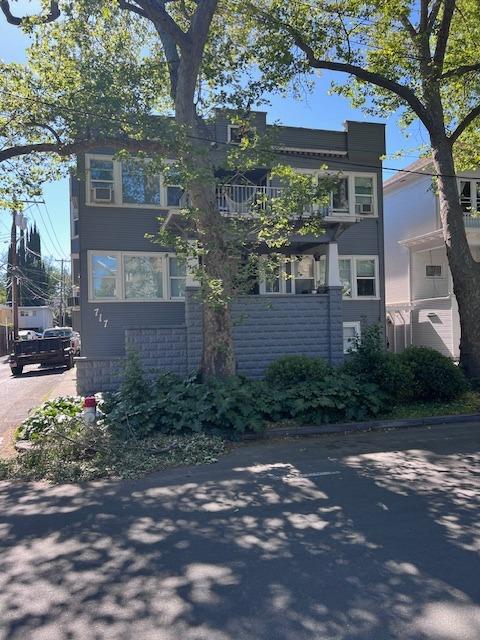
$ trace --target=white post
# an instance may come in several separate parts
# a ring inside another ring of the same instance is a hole
[[[340,287],[341,283],[339,269],[338,246],[337,242],[331,242],[328,244],[327,255],[327,286],[332,287]]]

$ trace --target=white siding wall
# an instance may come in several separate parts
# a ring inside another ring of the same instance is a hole
[[[451,300],[432,300],[415,306],[412,312],[412,341],[415,346],[422,346],[434,348],[445,355],[451,357],[455,357],[453,346],[453,330]]]
[[[384,193],[385,260],[386,264],[386,304],[409,301],[410,297],[409,286],[409,249],[398,245],[399,241],[430,232],[438,228],[435,197],[431,187],[431,179],[427,176],[420,176],[412,182],[401,182],[388,189]]]
[[[447,259],[446,252],[444,248],[427,250],[415,252],[412,250],[411,262],[412,284],[412,299],[418,300],[422,299],[444,297],[449,294],[449,288],[450,274]],[[436,265],[441,266],[441,277],[428,277],[426,274],[426,267],[430,265]]]

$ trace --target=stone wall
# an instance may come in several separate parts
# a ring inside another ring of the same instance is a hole
[[[343,358],[342,297],[340,288],[330,288],[326,293],[294,296],[288,295],[244,296],[233,303],[234,334],[238,373],[253,378],[262,377],[268,364],[282,355],[297,354],[322,357],[333,364],[338,364]],[[198,370],[201,361],[203,320],[201,302],[198,298],[197,289],[187,288],[185,308],[185,325],[144,328],[125,328],[125,354],[131,349],[137,352],[147,375],[152,377],[162,371],[170,371],[179,375],[184,375]],[[120,385],[124,358],[78,358],[77,363],[77,389],[82,395],[100,391],[113,391]]]

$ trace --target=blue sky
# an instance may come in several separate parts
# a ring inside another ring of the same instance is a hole
[[[344,120],[370,120],[361,111],[351,108],[348,100],[341,97],[328,95],[330,81],[334,78],[339,79],[337,74],[328,73],[317,78],[315,89],[312,94],[308,94],[300,101],[289,98],[273,97],[271,106],[268,110],[268,121],[294,126],[310,127],[326,129],[342,129]],[[46,185],[44,189],[44,199],[47,206],[31,207],[27,213],[31,221],[35,220],[41,233],[44,255],[51,255],[56,258],[69,256],[69,204],[67,179],[60,181]],[[418,154],[418,147],[426,142],[426,137],[420,125],[415,123],[410,127],[408,138],[399,130],[396,117],[392,117],[386,120],[387,152],[390,156],[403,150],[403,157],[385,160],[385,167],[401,168],[414,161]],[[0,20],[0,58],[6,61],[23,61],[27,39],[18,28],[7,24],[1,15]],[[0,247],[4,246],[10,220],[7,212],[0,210]],[[39,0],[22,0],[14,7],[19,14],[29,5],[29,13],[37,9]],[[385,169],[384,178],[390,177],[394,173]]]

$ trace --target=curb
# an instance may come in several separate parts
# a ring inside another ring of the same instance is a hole
[[[361,432],[411,428],[435,425],[445,425],[459,423],[466,423],[476,421],[480,421],[480,413],[467,414],[440,416],[433,416],[421,418],[402,419],[394,420],[384,420],[364,422],[358,422],[326,424],[321,426],[283,427],[268,429],[264,432],[260,434],[248,434],[244,435],[243,440],[259,440],[272,439],[282,437],[307,437],[326,434]]]

